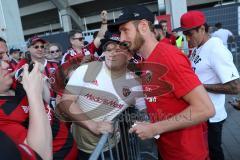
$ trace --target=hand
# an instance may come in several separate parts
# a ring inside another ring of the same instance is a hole
[[[143,140],[152,138],[157,135],[159,134],[156,131],[156,127],[155,129],[154,123],[142,122],[137,122],[135,123],[136,125],[132,127],[129,131],[129,133],[136,133],[139,138]]]
[[[105,10],[103,10],[100,15],[101,17],[102,23],[107,23],[108,19],[107,15],[107,11]]]
[[[229,102],[235,109],[240,110],[240,99],[236,98],[232,98]]]
[[[43,84],[44,82],[43,77],[40,71],[40,64],[37,62],[35,62],[33,70],[29,73],[28,70],[28,64],[24,65],[24,68],[23,75],[21,83],[22,83],[25,90],[29,95],[42,95],[43,89]]]
[[[105,121],[101,121],[97,122],[96,121],[92,121],[91,125],[89,127],[90,131],[95,134],[98,135],[108,133],[112,133],[113,131],[113,127],[112,122]]]
[[[92,61],[93,61],[92,56],[90,55],[85,55],[82,60],[81,63],[82,64],[88,63]]]

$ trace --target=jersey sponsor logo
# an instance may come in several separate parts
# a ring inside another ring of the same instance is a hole
[[[127,87],[123,87],[122,90],[123,96],[126,97],[130,95],[131,94],[131,90]]]
[[[117,108],[122,109],[124,107],[123,104],[118,103],[117,101],[111,100],[104,98],[96,96],[92,94],[89,93],[84,96],[85,97],[90,100],[95,102],[110,106],[114,108]]]
[[[28,113],[30,108],[29,106],[22,106],[22,108],[24,112],[24,113]]]

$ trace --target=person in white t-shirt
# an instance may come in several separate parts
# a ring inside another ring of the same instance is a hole
[[[96,61],[82,65],[75,70],[70,78],[66,87],[66,91],[70,94],[63,95],[62,104],[58,105],[63,112],[74,122],[72,127],[74,136],[77,143],[81,158],[81,160],[88,159],[90,155],[95,148],[99,140],[99,134],[112,131],[111,121],[127,108],[131,105],[135,105],[140,110],[145,109],[145,103],[142,91],[142,87],[135,74],[135,73],[128,71],[128,62],[131,58],[132,54],[126,46],[119,44],[120,40],[119,34],[107,32],[104,39],[100,42],[103,44],[103,53],[105,56],[105,62],[99,62]],[[70,109],[66,103],[70,100],[75,104],[71,104]]]
[[[215,26],[217,29],[213,34],[212,32],[212,37],[217,37],[221,39],[225,47],[228,48],[228,44],[227,46],[228,41],[232,42],[234,40],[234,36],[233,36],[232,32],[226,29],[224,29],[222,28],[222,24],[220,23],[216,23]]]
[[[208,28],[205,17],[203,13],[199,11],[190,11],[181,16],[181,29],[187,37],[188,41],[196,47],[191,54],[190,59],[192,66],[195,72],[198,76],[200,80],[203,84],[209,95],[214,105],[216,112],[215,116],[214,116],[208,120],[208,139],[210,155],[210,160],[224,160],[224,155],[221,146],[222,125],[227,116],[225,108],[225,94],[238,94],[240,90],[239,74],[236,67],[233,62],[233,58],[231,53],[224,45],[222,41],[218,38],[214,37],[210,38],[208,34]]]

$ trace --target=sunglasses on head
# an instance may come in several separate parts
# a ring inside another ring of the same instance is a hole
[[[72,38],[75,40],[83,41],[85,38],[84,37],[81,37],[77,38]]]
[[[45,47],[42,45],[40,46],[36,46],[32,47],[35,49],[39,49],[39,48],[43,49]]]
[[[58,50],[53,50],[49,52],[51,53],[56,53],[60,52],[59,48]]]

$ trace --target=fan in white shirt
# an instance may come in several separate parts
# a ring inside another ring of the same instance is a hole
[[[225,47],[228,48],[228,44],[227,46],[228,41],[231,42],[234,40],[234,36],[233,36],[232,32],[226,29],[224,29],[222,28],[222,24],[220,23],[216,23],[215,26],[217,28],[217,32],[216,30],[213,34],[212,32],[212,37],[217,37],[221,39],[222,40]]]

